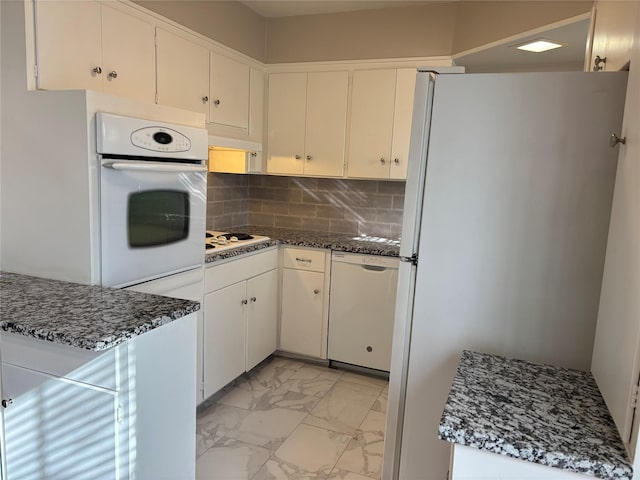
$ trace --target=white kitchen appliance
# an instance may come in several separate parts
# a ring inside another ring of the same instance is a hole
[[[446,479],[449,465],[449,445],[437,438],[438,425],[460,354],[466,349],[521,358],[530,361],[588,370],[591,359],[618,151],[609,146],[609,135],[621,129],[627,72],[597,74],[578,72],[446,75],[420,70],[417,77],[401,245],[383,472],[384,479]]]
[[[336,361],[388,372],[390,368],[392,339],[397,281],[398,259],[391,257],[334,252],[332,255],[328,345],[328,357],[331,362]]]
[[[226,250],[268,241],[270,238],[266,236],[248,234],[244,232],[227,232],[211,230],[207,230],[205,234],[205,253],[217,253]]]
[[[195,268],[203,263],[202,246],[206,217],[206,162],[208,154],[207,130],[103,113],[96,113],[97,147],[101,167],[100,184],[102,286],[121,287]]]

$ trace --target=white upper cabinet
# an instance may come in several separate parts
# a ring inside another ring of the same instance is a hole
[[[273,73],[269,77],[268,124],[268,154],[267,169],[268,173],[322,176],[343,176],[348,86],[348,72],[340,72],[288,73]]]
[[[151,103],[155,102],[155,60],[154,27],[149,23],[103,4],[102,9],[102,62],[103,90],[107,93],[137,99]]]
[[[633,36],[638,9],[640,8],[640,2],[634,1],[598,1],[595,10],[595,21],[593,34],[592,49],[589,70],[602,71],[618,71],[630,60]]]
[[[239,128],[248,129],[249,123],[250,66],[215,52],[211,52],[210,61],[210,90],[211,96],[209,104],[209,113],[210,122]]]
[[[250,89],[249,112],[249,138],[254,141],[261,143],[263,142],[264,112],[264,98],[265,88],[264,90],[265,77],[264,72],[256,68],[250,68]]]
[[[357,178],[406,179],[406,172],[414,94],[416,70],[412,68],[402,69],[366,70],[354,72],[351,99],[351,110],[350,133],[348,152],[348,176]]]
[[[79,2],[61,1],[40,1],[36,3],[36,62],[38,67],[37,84],[38,89],[87,89],[101,91],[148,102],[154,102],[155,80],[154,33],[152,24],[125,12],[91,0]]]
[[[35,4],[36,16],[35,28],[37,41],[36,48],[36,62],[38,67],[37,84],[38,89],[56,90],[61,89],[79,89],[102,90],[102,69],[101,4],[91,0],[82,2],[56,1],[39,1]]]
[[[209,103],[209,50],[200,44],[187,40],[184,36],[178,35],[158,27],[156,31],[157,67],[157,103],[183,109],[207,114]]]

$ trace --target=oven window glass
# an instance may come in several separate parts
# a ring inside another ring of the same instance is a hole
[[[169,190],[153,190],[130,194],[128,200],[128,242],[130,247],[137,248],[168,245],[188,238],[190,213],[188,192]]]

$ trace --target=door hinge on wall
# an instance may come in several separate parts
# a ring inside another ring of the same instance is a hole
[[[155,96],[155,104],[158,104],[158,94],[156,91]]]
[[[39,77],[38,76],[38,66],[36,63],[33,70],[35,72],[33,73],[35,78]]]
[[[637,408],[638,402],[638,398],[640,391],[640,386],[637,382],[633,387],[631,394],[630,404],[630,408]]]
[[[123,420],[123,408],[121,404],[120,403],[117,407],[116,412],[116,420],[118,424],[121,424]]]

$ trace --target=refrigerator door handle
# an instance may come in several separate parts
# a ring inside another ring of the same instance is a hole
[[[405,256],[401,256],[399,257],[400,261],[410,263],[417,267],[418,263],[418,255],[414,253],[409,257]]]

